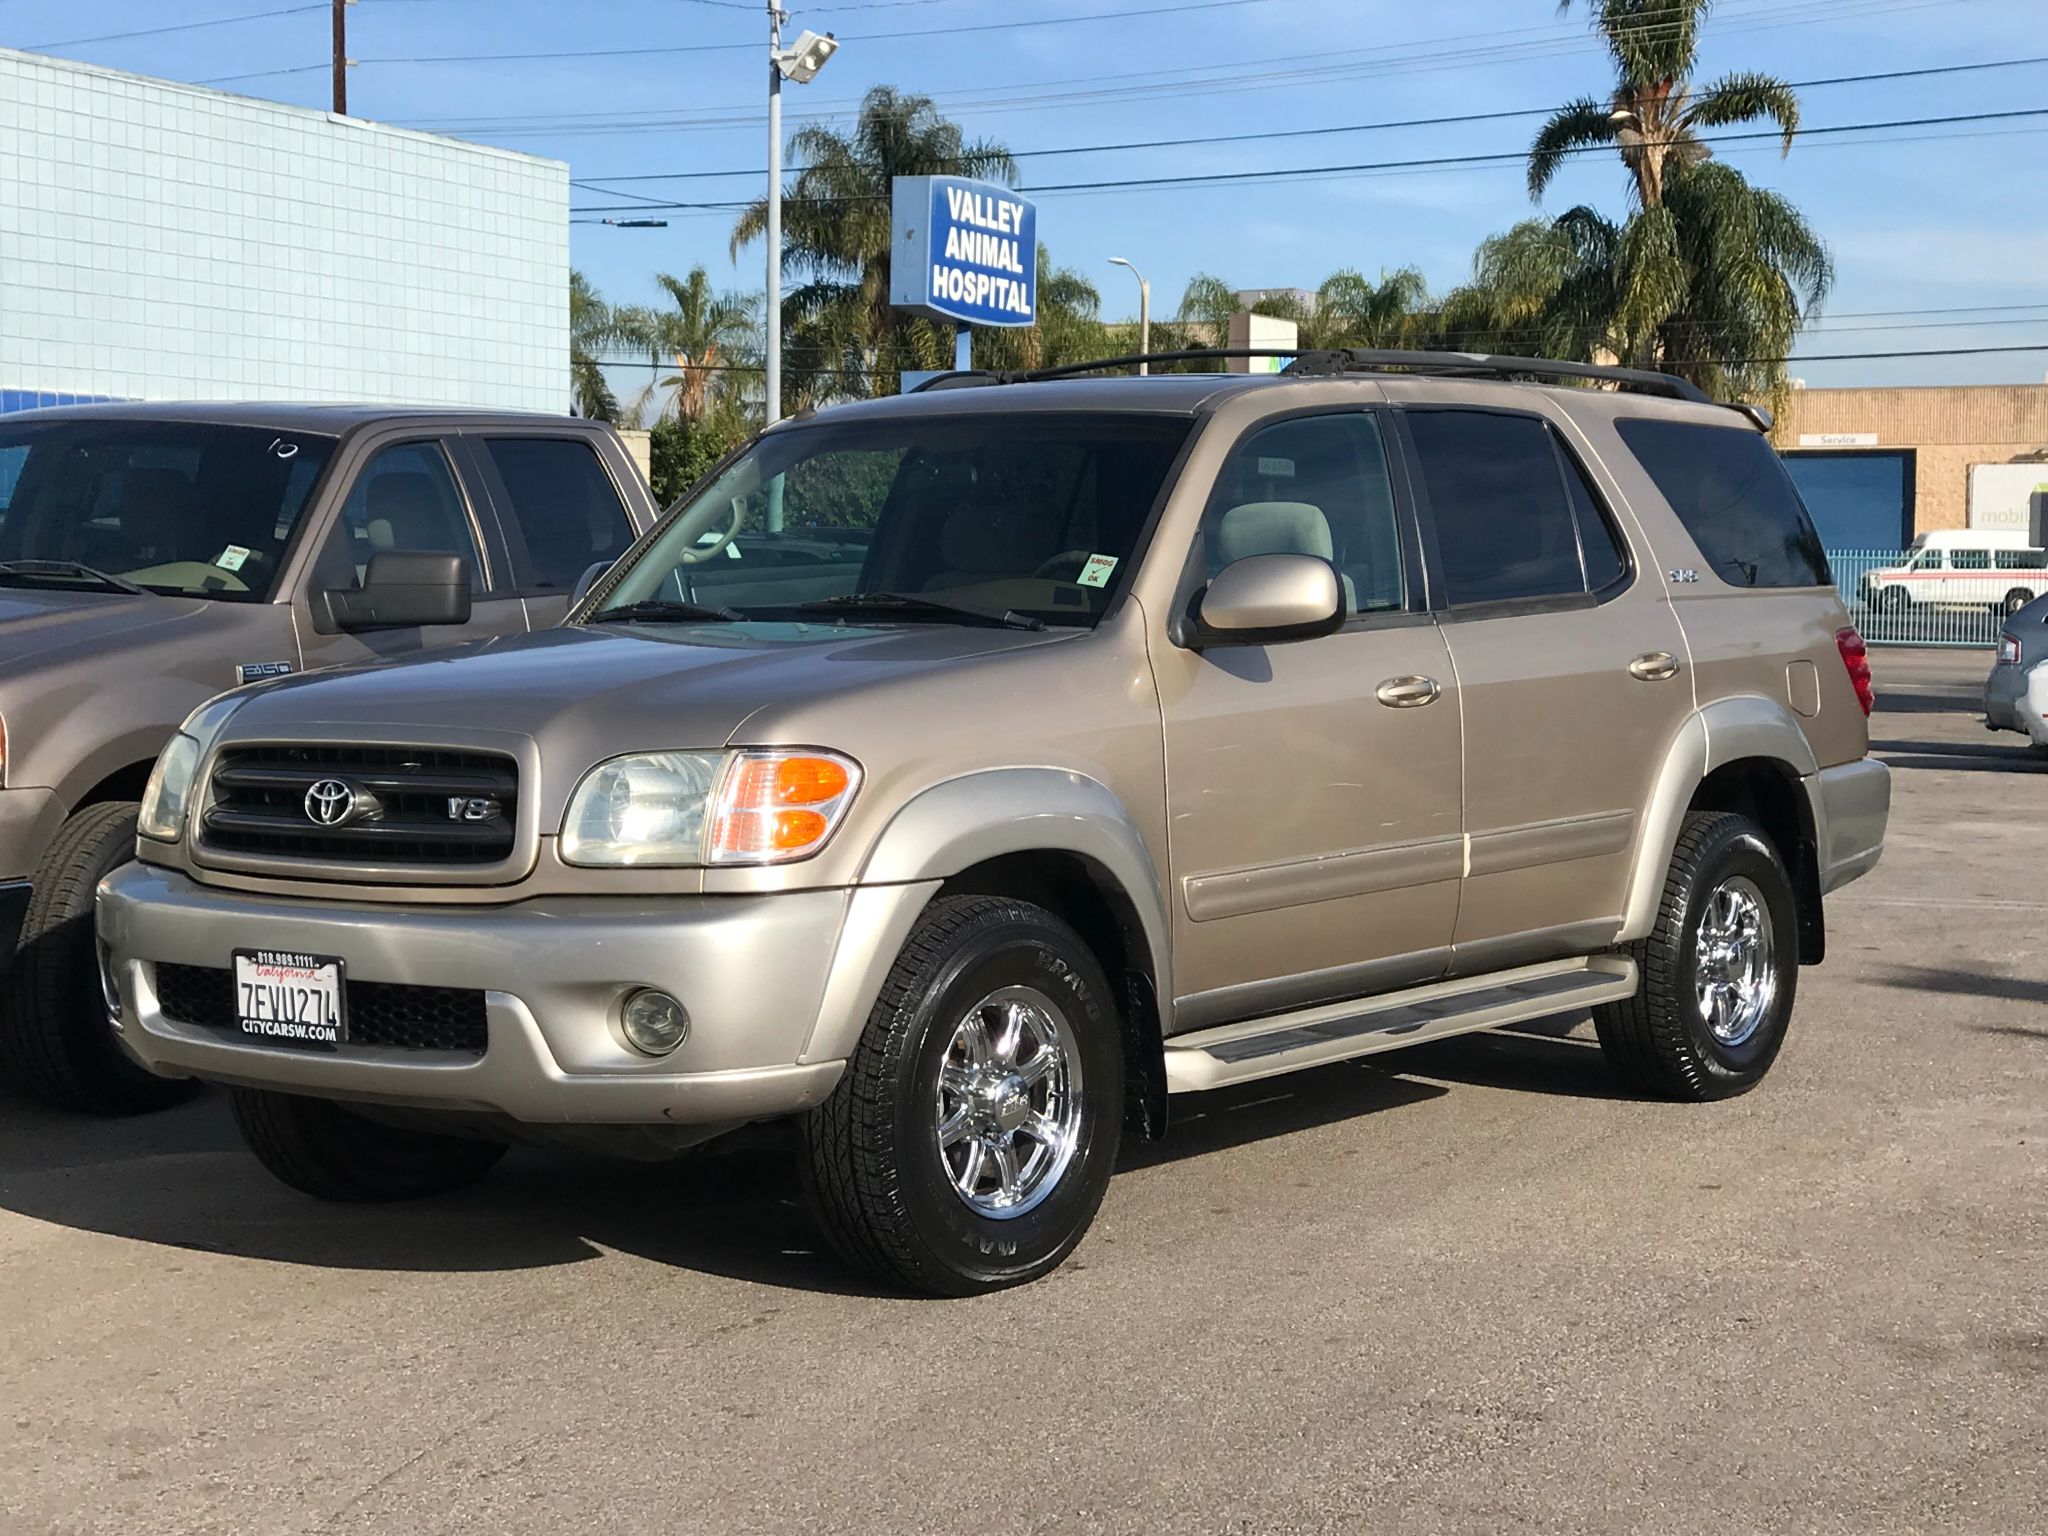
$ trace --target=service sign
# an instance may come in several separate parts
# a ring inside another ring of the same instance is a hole
[[[892,305],[946,321],[994,326],[1028,326],[1034,322],[1036,265],[1035,206],[1015,192],[1002,186],[950,176],[896,177],[893,189]]]

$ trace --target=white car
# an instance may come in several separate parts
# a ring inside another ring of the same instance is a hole
[[[2048,550],[2033,546],[2024,531],[1949,530],[1924,534],[1914,540],[1909,557],[1901,565],[1867,572],[1861,582],[1863,600],[1879,612],[1902,612],[1921,606],[1989,607],[2011,615],[2048,591]]]

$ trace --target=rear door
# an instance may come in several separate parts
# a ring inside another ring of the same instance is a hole
[[[585,432],[485,431],[465,432],[459,445],[488,494],[507,545],[513,593],[523,600],[533,629],[552,627],[566,615],[569,600],[584,573],[598,563],[608,564],[628,549],[636,536],[626,496],[610,465]]]
[[[509,557],[477,484],[459,473],[451,434],[427,433],[383,438],[341,471],[349,477],[336,507],[293,602],[305,667],[314,668],[406,655],[476,639],[527,632],[525,605],[513,589]],[[324,590],[359,588],[372,555],[385,550],[419,550],[460,555],[469,571],[473,598],[468,624],[348,633],[337,632],[327,619]]]
[[[1683,638],[1653,557],[1636,532],[1634,546],[1558,428],[1540,414],[1507,410],[1409,406],[1401,414],[1462,715],[1468,862],[1457,916],[1453,968],[1462,975],[1581,951],[1610,941],[1623,908],[1640,818],[1669,744],[1694,705]]]

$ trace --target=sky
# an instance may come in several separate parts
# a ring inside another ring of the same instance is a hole
[[[1136,315],[1137,282],[1108,258],[1126,256],[1152,281],[1154,315],[1170,315],[1193,273],[1216,273],[1235,287],[1314,287],[1334,270],[1418,267],[1439,292],[1466,277],[1477,242],[1525,217],[1588,203],[1618,218],[1628,207],[1620,163],[1602,156],[1568,164],[1538,210],[1517,160],[1548,108],[1611,88],[1611,69],[1578,4],[1564,17],[1549,0],[825,0],[792,9],[789,31],[834,31],[842,48],[814,83],[784,88],[786,121],[849,122],[862,92],[879,83],[931,95],[968,133],[1016,151],[1049,254],[1097,283],[1108,318]],[[1790,371],[1813,386],[2043,381],[2048,362],[2048,0],[1716,0],[1704,33],[1699,79],[1757,70],[1800,84],[1804,128],[1912,123],[1848,133],[1808,133],[1783,160],[1773,143],[1724,144],[1716,153],[1798,205],[1832,250],[1837,283]],[[351,113],[567,161],[578,220],[623,217],[640,200],[732,203],[760,193],[765,167],[765,6],[739,0],[357,0],[348,8]],[[311,107],[328,105],[329,9],[324,0],[0,0],[0,42]],[[759,244],[731,256],[729,210],[650,210],[667,228],[572,227],[572,259],[612,303],[651,302],[653,273],[704,265],[720,287],[759,290],[764,254]],[[1266,170],[1289,174],[1238,184],[1174,185],[1171,179]],[[1363,125],[1504,113],[1487,121],[1396,127]],[[1950,352],[1945,356],[1826,360],[1840,353]],[[1387,163],[1471,156],[1476,163],[1416,168]],[[1825,80],[1902,71],[1910,78],[1825,84]]]

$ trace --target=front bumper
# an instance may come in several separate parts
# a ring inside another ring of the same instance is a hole
[[[1869,872],[1880,859],[1887,825],[1891,795],[1891,770],[1879,760],[1867,758],[1821,770],[1808,781],[1819,834],[1820,875],[1822,892],[1829,892]]]
[[[899,945],[934,886],[921,884],[744,896],[550,898],[490,908],[394,907],[260,896],[205,886],[176,871],[134,863],[108,876],[97,892],[99,929],[125,1047],[151,1071],[262,1088],[431,1109],[493,1113],[531,1124],[736,1124],[800,1111],[821,1101],[833,1086]],[[483,1055],[348,1045],[331,1054],[248,1043],[237,1033],[167,1018],[158,1005],[154,970],[159,963],[226,968],[243,947],[292,950],[341,957],[349,979],[482,991],[488,1041]],[[672,1056],[650,1060],[627,1047],[616,1021],[625,994],[649,985],[679,997],[691,1017],[690,1037]]]

